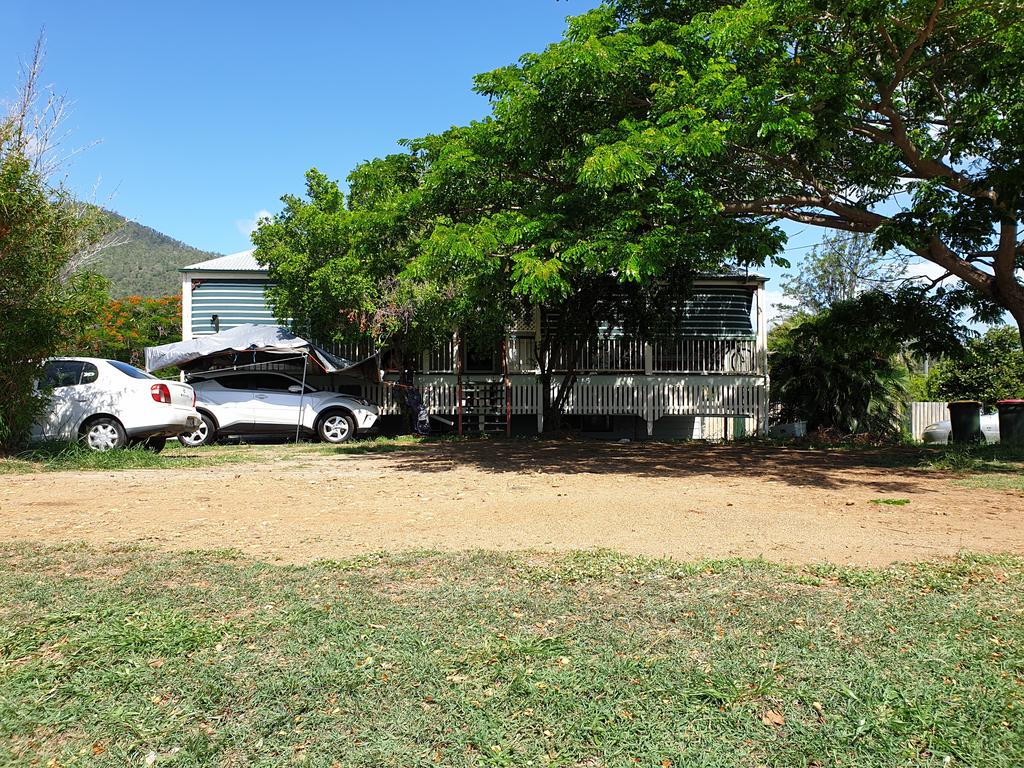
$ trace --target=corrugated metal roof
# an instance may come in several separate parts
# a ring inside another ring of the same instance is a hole
[[[259,264],[254,257],[254,249],[240,252],[182,267],[180,272],[203,271],[222,271],[255,272],[264,273],[268,270]],[[711,274],[699,274],[694,280],[701,281],[732,281],[741,280],[749,282],[763,283],[768,281],[767,277],[752,273],[747,273],[740,270],[726,270],[721,273]]]
[[[204,271],[259,272],[264,273],[268,271],[254,259],[254,248],[246,251],[228,255],[186,266],[180,269],[181,272]]]
[[[693,279],[698,282],[703,281],[744,281],[749,282],[764,283],[768,282],[771,278],[754,273],[749,273],[737,270],[733,271],[730,270],[719,273],[709,273],[699,274]]]

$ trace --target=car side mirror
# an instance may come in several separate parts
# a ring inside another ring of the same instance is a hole
[[[293,384],[288,387],[288,392],[297,394],[302,393],[303,389],[301,385]]]

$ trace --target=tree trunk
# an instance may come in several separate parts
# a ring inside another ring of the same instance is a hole
[[[1024,350],[1024,287],[1013,277],[1012,273],[1008,276],[997,273],[989,285],[986,292],[984,287],[980,289],[987,294],[1010,314],[1016,324],[1022,347]]]
[[[1024,297],[1016,301],[1009,299],[1005,301],[1006,307],[1016,323],[1022,349],[1024,349]]]
[[[578,373],[574,369],[566,372],[559,387],[558,395],[551,407],[554,426],[552,431],[560,431],[562,427],[562,419],[564,415],[563,411],[566,399],[574,384]]]
[[[559,355],[555,354],[549,355],[549,366],[546,373],[542,373],[542,382],[546,374],[547,379],[544,385],[545,400],[544,423],[544,431],[556,432],[562,430],[563,408],[577,377],[578,371],[578,362],[586,339],[578,334],[568,343],[571,350],[568,360],[568,367],[559,386],[557,394],[552,402],[550,385],[553,377],[553,367]],[[563,339],[561,344],[553,345],[556,349],[566,346]]]
[[[994,276],[992,286],[995,301],[1007,309],[1016,322],[1023,349],[1024,347],[1024,286],[1016,277],[1018,257],[1021,247],[1018,243],[1018,227],[1016,215],[1003,219],[1000,223],[999,241],[993,263]]]
[[[550,369],[543,368],[539,376],[542,388],[542,401],[541,406],[543,417],[543,432],[551,431],[553,422],[557,420],[553,413],[551,394],[551,383],[552,375]]]

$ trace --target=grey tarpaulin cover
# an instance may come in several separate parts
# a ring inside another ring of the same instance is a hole
[[[376,356],[366,361],[353,362],[333,355],[287,329],[277,325],[261,325],[245,324],[217,334],[199,336],[191,340],[146,348],[145,353],[146,370],[151,372],[172,366],[187,368],[191,362],[207,358],[243,353],[270,355],[307,355],[327,373],[358,372],[365,374],[366,363],[372,362],[376,371]]]

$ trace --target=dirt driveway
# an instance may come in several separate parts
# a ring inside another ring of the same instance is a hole
[[[795,563],[825,561],[874,565],[954,554],[959,550],[1024,553],[1024,494],[1019,490],[966,489],[941,473],[879,467],[876,455],[742,446],[528,442],[429,444],[386,454],[330,454],[315,446],[255,446],[247,463],[164,470],[44,473],[0,476],[0,539],[58,543],[81,540],[100,546],[139,544],[168,549],[236,548],[254,557],[296,562],[383,550],[472,548],[558,550],[604,547],[631,553],[687,559],[743,556]],[[872,503],[880,499],[908,499],[903,506]]]

